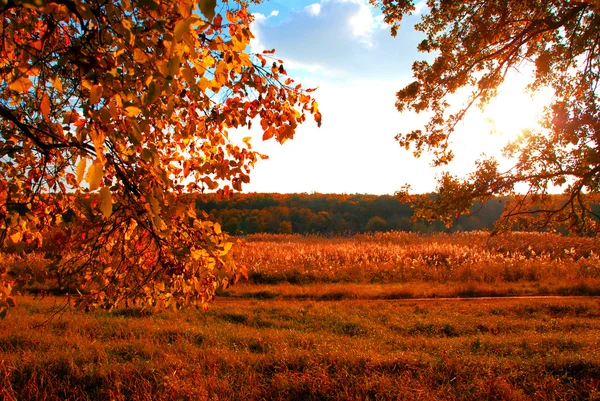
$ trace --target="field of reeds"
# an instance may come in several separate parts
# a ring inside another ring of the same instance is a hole
[[[237,258],[249,270],[249,281],[228,290],[223,295],[247,297],[284,298],[349,298],[378,299],[446,297],[550,295],[600,295],[600,242],[595,238],[568,237],[546,233],[514,233],[492,236],[484,232],[424,235],[404,232],[389,232],[342,237],[327,238],[316,236],[284,235],[252,235],[243,239],[235,251]]]
[[[258,400],[600,400],[600,297],[600,247],[595,239],[565,237],[549,234],[519,233],[490,237],[485,233],[438,234],[425,237],[403,232],[332,238],[288,235],[253,235],[242,239],[235,249],[237,260],[248,268],[249,280],[223,290],[209,310],[157,311],[134,309],[85,313],[68,310],[53,316],[48,311],[59,299],[29,295],[17,298],[18,304],[0,324],[0,400]],[[24,262],[6,254],[0,259],[6,264],[26,263],[20,267],[34,270],[42,263],[40,255],[32,255]]]

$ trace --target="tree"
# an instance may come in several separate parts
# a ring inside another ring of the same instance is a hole
[[[547,105],[538,130],[527,132],[505,147],[504,155],[515,160],[515,166],[502,172],[497,161],[491,158],[479,161],[475,172],[465,178],[444,174],[439,179],[436,198],[419,197],[416,217],[431,219],[440,217],[448,224],[459,214],[467,212],[475,201],[485,201],[496,195],[511,196],[497,228],[507,228],[516,223],[522,227],[537,228],[564,227],[579,233],[599,233],[599,214],[590,207],[598,198],[600,187],[600,106],[598,101],[600,78],[600,0],[558,0],[541,2],[533,0],[486,1],[441,1],[427,0],[428,11],[415,28],[426,35],[417,50],[434,55],[433,61],[418,61],[413,64],[414,81],[397,92],[398,111],[431,112],[432,116],[424,129],[399,134],[397,138],[401,146],[412,150],[417,157],[427,150],[434,153],[433,165],[444,165],[452,159],[450,136],[467,111],[474,105],[484,106],[494,97],[509,71],[529,63],[534,71],[528,89],[533,92],[550,87],[554,92],[553,100]],[[381,6],[394,36],[404,16],[414,10],[415,1],[371,0],[372,5]],[[456,111],[452,112],[449,97],[463,87],[471,93],[465,103]],[[552,188],[562,188],[563,197],[549,196]],[[525,184],[529,189],[523,194],[516,191],[517,184]]]
[[[231,241],[205,214],[197,215],[190,194],[217,189],[226,194],[248,182],[250,170],[261,155],[251,149],[248,137],[241,146],[230,142],[227,129],[250,126],[255,118],[260,121],[264,141],[273,138],[279,142],[293,138],[297,126],[311,113],[320,126],[317,103],[288,77],[280,61],[271,60],[273,51],[252,55],[247,52],[251,35],[247,0],[223,0],[217,8],[216,0],[54,0],[0,0],[2,19],[0,68],[0,240],[3,249],[14,248],[23,252],[43,245],[51,232],[59,250],[47,256],[51,262],[36,278],[25,274],[16,276],[0,268],[1,302],[15,303],[7,294],[14,288],[36,279],[50,283],[71,296],[82,309],[134,304],[151,307],[190,304],[205,306],[214,296],[215,290],[243,273],[230,257]]]
[[[369,232],[375,232],[384,231],[386,230],[388,225],[387,224],[386,220],[378,216],[372,216],[368,221],[365,227],[365,230]]]

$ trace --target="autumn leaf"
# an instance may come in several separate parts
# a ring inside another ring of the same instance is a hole
[[[216,1],[217,0],[198,0],[199,6],[202,13],[207,19],[210,23],[212,21],[215,15]]]
[[[63,90],[63,86],[61,80],[60,80],[57,75],[56,77],[51,78],[50,81],[52,85],[58,92],[62,92]]]
[[[113,204],[111,192],[110,188],[107,186],[103,186],[100,191],[100,209],[105,218],[109,218],[112,213],[113,208]]]
[[[30,78],[25,76],[18,79],[12,82],[8,85],[8,88],[14,91],[20,92],[21,93],[25,93],[31,88],[32,84]]]
[[[93,85],[90,91],[89,104],[94,105],[98,103],[102,94],[102,86],[100,85]]]
[[[170,75],[174,76],[178,75],[180,68],[180,57],[177,53],[169,61],[167,65],[168,70]]]
[[[100,185],[104,174],[103,167],[102,163],[97,160],[90,165],[87,171],[85,178],[89,185],[89,191],[95,191]]]
[[[262,136],[263,141],[265,141],[271,138],[275,135],[276,131],[276,130],[273,126],[269,126],[265,131],[263,134],[263,138]]]
[[[175,25],[174,34],[175,41],[181,41],[183,36],[186,32],[189,32],[191,24],[193,24],[196,20],[197,22],[197,17],[193,15],[189,17],[181,20]]]
[[[40,105],[40,110],[42,114],[45,118],[47,118],[50,112],[50,99],[47,93],[44,93],[41,100]]]
[[[136,117],[141,111],[141,109],[137,107],[133,106],[129,106],[125,108],[126,115],[129,117]]]
[[[87,164],[87,159],[82,157],[77,166],[77,171],[76,169],[77,177],[77,183],[79,184],[82,182],[86,168]]]
[[[222,60],[218,62],[214,75],[216,82],[220,85],[224,85],[228,80],[228,73],[229,71],[227,67],[227,63]]]
[[[143,63],[147,61],[148,60],[148,56],[144,53],[144,51],[138,48],[134,49],[133,57],[135,62],[139,63]]]
[[[15,246],[24,251],[34,251],[51,231],[53,249],[48,273],[59,266],[79,309],[88,310],[101,305],[108,309],[122,305],[124,288],[130,301],[141,307],[158,305],[162,295],[152,289],[166,286],[171,292],[164,305],[205,305],[215,296],[217,280],[226,281],[234,278],[239,267],[232,260],[226,234],[206,214],[196,213],[196,195],[206,190],[230,193],[233,188],[242,190],[256,161],[267,157],[251,149],[250,139],[234,144],[225,129],[249,125],[256,116],[263,120],[267,138],[281,134],[291,139],[305,114],[313,113],[311,95],[285,84],[280,65],[274,72],[262,67],[266,57],[249,54],[252,25],[247,2],[223,3],[223,13],[217,14],[216,0],[169,0],[115,4],[92,0],[74,2],[74,7],[50,6],[34,1],[11,1],[2,28],[1,86],[3,139],[0,143],[0,155],[10,163],[0,163],[0,209],[3,200],[28,206],[28,213],[0,214],[0,226],[11,227],[5,234],[0,253]],[[0,288],[7,288],[7,280],[0,275]],[[0,294],[0,305],[7,295]]]

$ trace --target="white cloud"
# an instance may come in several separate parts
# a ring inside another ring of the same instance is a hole
[[[285,65],[286,69],[302,70],[308,72],[315,74],[326,76],[332,76],[339,72],[334,71],[336,70],[329,69],[321,65],[317,64],[309,64],[300,62],[292,59],[286,58]]]
[[[391,26],[387,24],[384,21],[385,16],[382,14],[377,16],[374,19],[374,28],[383,29],[387,29]]]
[[[265,48],[260,39],[260,30],[259,26],[266,23],[269,18],[276,17],[280,14],[278,10],[273,10],[268,17],[261,13],[253,13],[254,20],[251,24],[251,31],[254,37],[251,39],[250,43],[251,53],[259,53],[266,49]]]
[[[298,68],[307,70],[306,66],[311,66],[310,70],[331,75],[337,74],[339,79],[350,76],[375,76],[379,79],[398,78],[411,74],[411,62],[418,57],[416,46],[422,39],[422,34],[413,32],[410,28],[409,17],[405,25],[410,29],[405,29],[401,37],[392,38],[383,21],[383,15],[376,15],[376,10],[368,4],[366,0],[323,0],[296,11],[292,11],[282,20],[274,22],[259,16],[251,28],[256,37],[252,42],[252,51],[276,48],[278,57],[286,61],[293,60]]]
[[[358,37],[364,40],[367,45],[372,45],[369,39],[373,30],[374,20],[371,9],[370,7],[363,3],[359,3],[359,9],[357,13],[353,16],[348,21],[352,28],[352,32],[355,37]]]
[[[309,14],[313,16],[317,16],[320,14],[321,10],[321,5],[318,3],[314,3],[305,7],[305,9]]]
[[[398,145],[394,138],[398,132],[405,132],[422,127],[426,117],[398,113],[395,106],[395,92],[410,81],[412,61],[420,57],[415,48],[423,36],[409,28],[417,17],[407,17],[398,38],[392,38],[381,15],[364,0],[323,0],[296,11],[292,11],[276,22],[265,16],[258,16],[251,29],[256,38],[252,41],[252,51],[276,48],[276,57],[284,60],[286,69],[295,80],[306,88],[320,87],[313,94],[323,115],[323,125],[319,130],[311,118],[299,128],[295,138],[281,146],[273,141],[262,142],[260,124],[256,123],[251,131],[253,148],[270,156],[268,160],[260,161],[251,175],[251,183],[244,187],[244,191],[281,192],[393,193],[406,183],[410,183],[416,192],[425,192],[434,190],[433,174],[426,156],[418,160]],[[231,138],[248,136],[248,130],[230,132]]]
[[[252,16],[254,17],[254,21],[252,22],[259,24],[265,21],[266,21],[267,17],[264,14],[260,13],[253,13]]]
[[[428,8],[425,0],[423,0],[415,4],[415,9],[414,14],[417,15],[423,14]]]

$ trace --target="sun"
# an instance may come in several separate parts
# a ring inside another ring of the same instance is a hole
[[[531,97],[531,94],[526,92],[524,85],[514,81],[510,81],[503,84],[498,95],[490,101],[483,111],[483,115],[485,120],[489,125],[492,132],[510,140],[515,140],[526,130],[540,128],[539,121],[545,104],[539,95]]]

